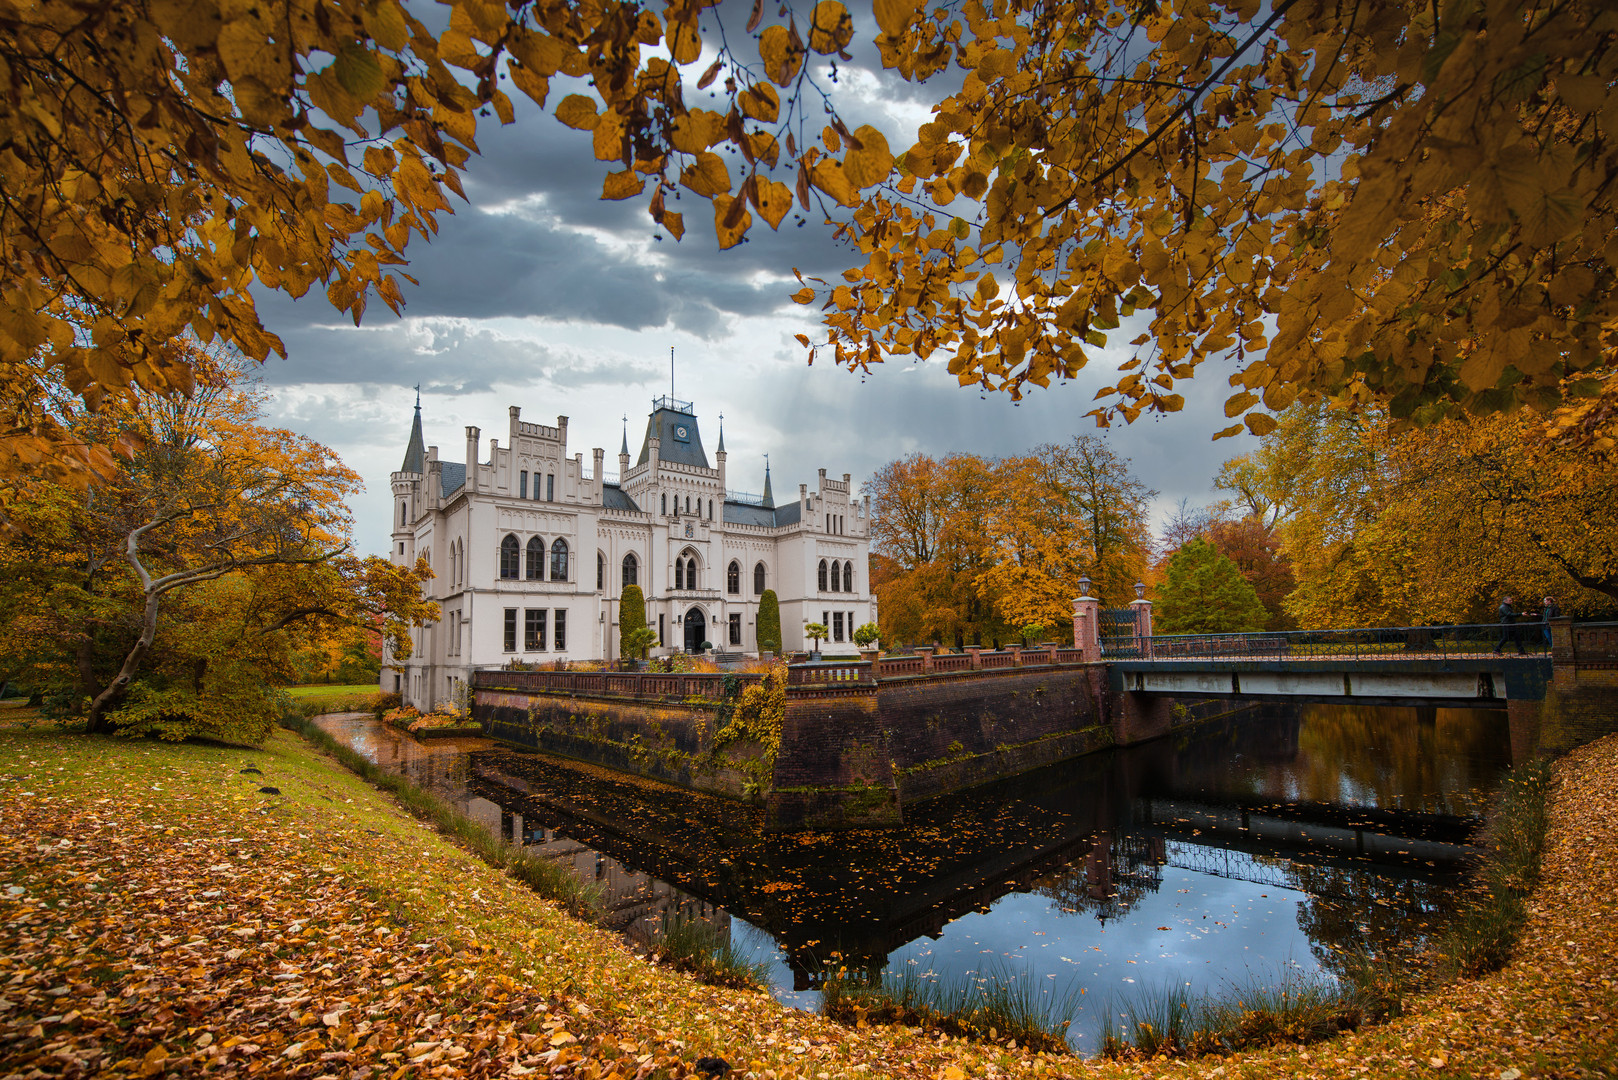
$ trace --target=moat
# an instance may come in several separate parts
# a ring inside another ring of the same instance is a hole
[[[322,726],[377,762],[429,787],[509,839],[544,849],[605,888],[610,925],[641,943],[670,916],[709,919],[769,967],[773,993],[785,1003],[813,1008],[819,972],[832,965],[872,971],[910,969],[944,978],[1019,976],[1082,1002],[1069,1038],[1080,1051],[1092,1051],[1102,1014],[1170,984],[1213,994],[1242,984],[1332,974],[1341,951],[1415,941],[1443,924],[1471,854],[1468,844],[1510,760],[1506,716],[1502,711],[1262,705],[1231,718],[1135,747],[1094,754],[997,784],[910,807],[900,828],[829,833],[767,831],[753,806],[559,762],[482,739],[416,740],[368,718],[326,717]]]

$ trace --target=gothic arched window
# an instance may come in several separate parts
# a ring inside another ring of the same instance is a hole
[[[526,547],[526,571],[525,576],[527,580],[544,580],[544,568],[545,546],[543,539],[538,536],[534,536],[529,541]]]
[[[754,578],[754,591],[755,595],[761,595],[765,591],[766,577],[766,572],[764,563],[760,562],[755,565],[753,576]]]
[[[625,555],[622,561],[622,586],[638,585],[638,560],[632,552]]]
[[[606,562],[604,554],[598,551],[597,568],[597,583],[596,587],[599,592],[604,589],[605,569]]]
[[[853,592],[853,567],[851,561],[846,561],[843,565],[842,577],[843,589],[844,592]]]
[[[551,557],[550,580],[555,581],[565,581],[569,579],[568,559],[569,549],[565,540],[557,537],[551,548]]]
[[[727,592],[734,595],[739,595],[741,590],[741,571],[739,562],[732,560],[727,570]]]
[[[675,566],[675,589],[685,589],[685,562],[683,558],[677,558]]]
[[[818,569],[818,589],[823,592],[828,590],[828,565],[826,560],[821,560]]]
[[[507,534],[500,543],[499,559],[500,577],[504,579],[515,579],[519,577],[520,546],[515,534]]]

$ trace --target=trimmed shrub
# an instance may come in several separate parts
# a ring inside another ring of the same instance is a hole
[[[777,595],[773,589],[767,589],[761,594],[757,626],[757,641],[759,649],[780,653],[783,647],[779,605]]]
[[[640,656],[646,647],[636,636],[637,632],[647,628],[644,595],[639,585],[632,584],[624,587],[621,594],[619,618],[620,632],[620,644],[619,655],[623,657]]]

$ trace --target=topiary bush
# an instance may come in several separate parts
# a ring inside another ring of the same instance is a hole
[[[620,646],[619,655],[623,657],[641,656],[647,646],[636,632],[647,629],[644,594],[638,585],[632,584],[624,587],[621,594],[619,618],[620,632]]]
[[[757,647],[762,651],[780,652],[783,646],[779,605],[777,595],[773,589],[767,589],[761,594],[757,626]]]

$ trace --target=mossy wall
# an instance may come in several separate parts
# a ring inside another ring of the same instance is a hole
[[[604,697],[545,695],[514,691],[478,690],[473,711],[491,737],[536,750],[698,790],[739,799],[756,799],[770,781],[767,751],[754,741],[733,739],[717,746],[716,729],[721,726],[720,707],[712,702],[646,702]]]

